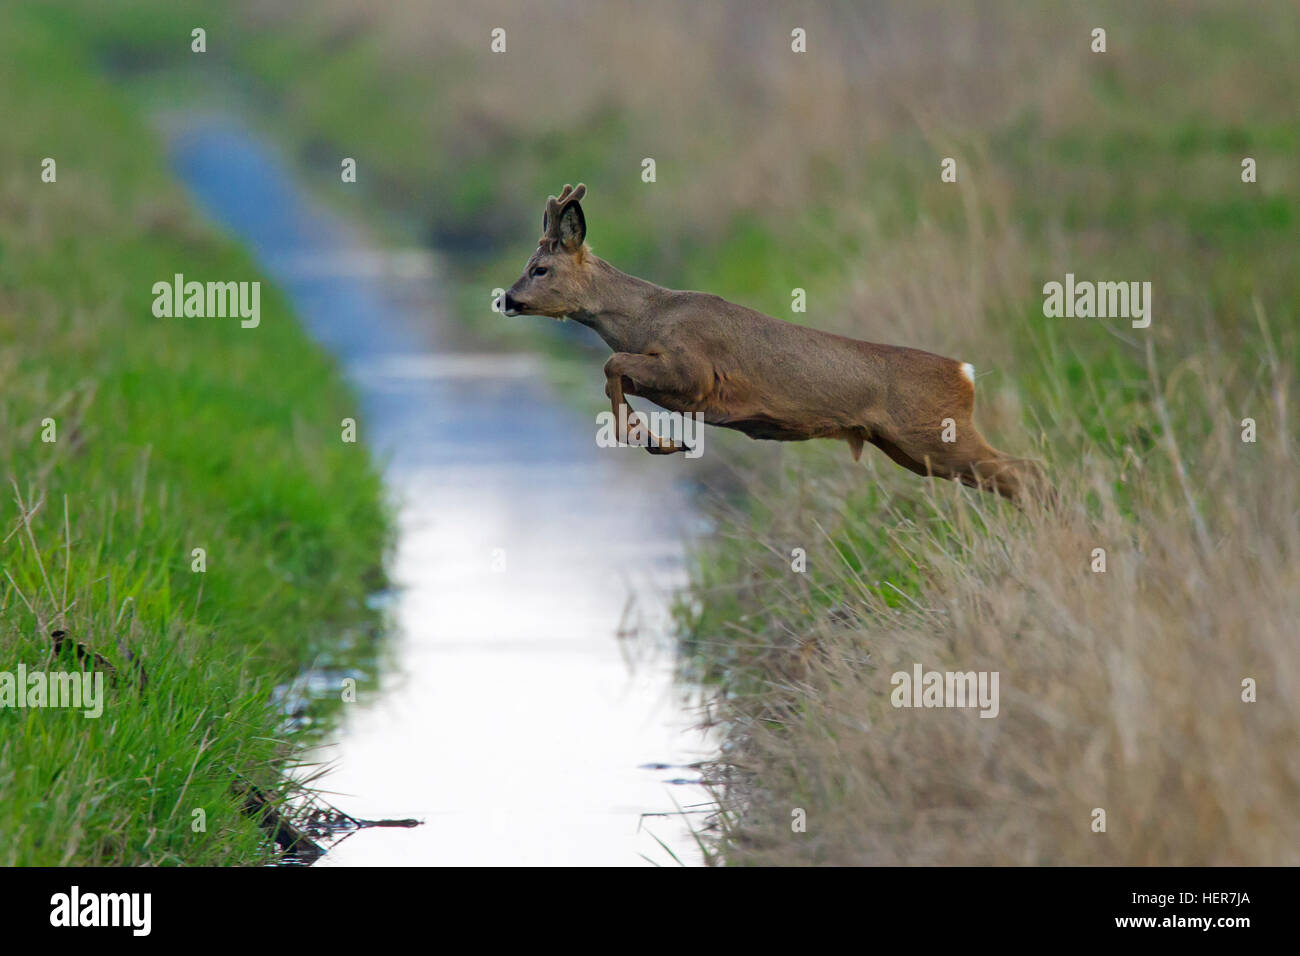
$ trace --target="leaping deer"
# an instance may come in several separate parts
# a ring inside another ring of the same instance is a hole
[[[919,475],[953,479],[1018,500],[1046,487],[1034,463],[1008,456],[989,446],[973,425],[974,371],[972,365],[916,349],[869,343],[780,320],[709,294],[671,290],[618,271],[585,246],[586,224],[580,202],[587,190],[581,183],[547,199],[542,236],[522,275],[504,295],[504,313],[569,317],[595,330],[614,352],[603,368],[620,441],[626,442],[626,395],[642,396],[675,413],[700,413],[707,424],[738,430],[753,438],[791,441],[826,438],[846,440],[856,461],[865,443],[875,445],[897,463]],[[667,455],[687,449],[649,433],[648,452]]]

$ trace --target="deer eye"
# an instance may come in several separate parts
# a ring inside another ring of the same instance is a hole
[[[531,270],[531,277],[543,277],[550,271],[545,267],[538,266]]]

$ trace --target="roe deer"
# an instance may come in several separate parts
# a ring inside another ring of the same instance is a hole
[[[973,425],[974,373],[972,365],[913,348],[872,344],[776,319],[710,294],[671,290],[621,272],[593,254],[585,244],[586,224],[580,202],[587,190],[583,183],[547,200],[541,238],[522,275],[504,295],[504,313],[569,317],[595,330],[614,352],[603,368],[620,441],[627,442],[625,395],[643,396],[673,413],[700,413],[706,423],[740,431],[753,438],[789,441],[823,438],[847,440],[856,461],[865,442],[876,446],[897,463],[919,475],[953,479],[1018,500],[1046,488],[1037,466],[989,447]],[[663,455],[685,450],[685,446],[660,439],[647,431],[649,452]]]

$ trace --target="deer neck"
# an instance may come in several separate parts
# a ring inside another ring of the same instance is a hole
[[[584,306],[571,313],[569,317],[593,329],[615,352],[642,352],[649,335],[649,320],[653,313],[653,304],[656,296],[665,291],[662,287],[622,272],[599,258],[591,255],[592,267]]]

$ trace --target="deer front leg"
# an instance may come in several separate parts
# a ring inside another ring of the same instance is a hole
[[[672,393],[682,391],[680,375],[659,355],[617,352],[604,365],[606,377],[606,394],[610,399],[615,421],[616,433],[620,442],[630,443],[624,424],[635,414],[639,416],[625,400],[625,391],[634,394],[645,392]],[[648,437],[647,451],[653,454],[669,454],[688,450],[686,446],[662,439],[655,435],[646,422],[643,427]]]

